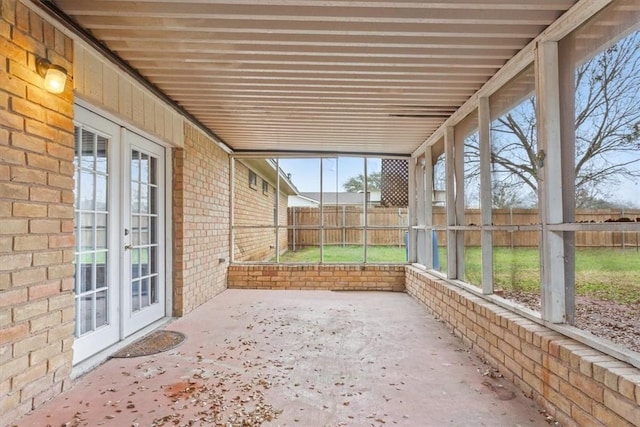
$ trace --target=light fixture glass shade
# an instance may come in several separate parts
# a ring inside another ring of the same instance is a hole
[[[52,93],[58,94],[63,92],[65,87],[67,76],[67,70],[60,66],[52,64],[47,58],[38,58],[36,62],[36,70],[44,79],[43,85],[46,90]]]
[[[55,65],[51,65],[49,69],[46,71],[44,79],[44,88],[48,91],[56,94],[64,92],[67,77],[65,72]]]

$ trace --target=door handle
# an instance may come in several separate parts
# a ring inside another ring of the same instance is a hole
[[[124,250],[130,250],[134,247],[130,244],[128,244],[124,246]]]

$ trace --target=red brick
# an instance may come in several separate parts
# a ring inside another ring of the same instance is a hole
[[[39,218],[46,217],[48,213],[48,206],[43,204],[29,203],[15,202],[13,205],[13,215],[16,217],[35,218]]]
[[[11,110],[17,114],[26,117],[43,122],[45,119],[45,110],[43,110],[41,106],[24,99],[15,97],[11,99]]]
[[[46,184],[47,180],[47,174],[45,171],[28,168],[24,167],[20,167],[14,166],[11,170],[12,181],[17,183],[18,182],[30,184]]]
[[[29,187],[25,185],[5,182],[0,182],[0,198],[5,199],[28,200]]]
[[[59,172],[59,160],[43,155],[38,154],[34,153],[27,153],[27,164],[31,167],[37,168],[53,172]]]
[[[41,252],[37,252],[33,254],[33,266],[46,266],[63,263],[63,255],[62,251],[57,250],[55,251]]]
[[[55,140],[57,133],[55,129],[43,123],[34,120],[26,119],[25,122],[25,130],[30,134],[38,136],[48,140]]]
[[[601,405],[594,403],[594,407],[593,412],[594,417],[606,426],[625,427],[631,427],[631,424],[610,410]]]
[[[62,264],[48,267],[48,279],[52,280],[53,279],[60,279],[74,276],[75,268],[74,264]]]
[[[25,97],[27,89],[27,84],[23,81],[18,78],[12,76],[3,71],[0,71],[0,79],[3,83],[2,90],[16,96]],[[25,63],[26,61],[26,53],[25,55]],[[2,40],[0,38],[0,43]]]
[[[74,189],[74,177],[64,176],[51,173],[48,176],[48,184],[53,187],[64,189]]]
[[[49,298],[49,311],[59,311],[74,306],[74,297],[72,293],[67,292],[67,293],[60,294]]]
[[[5,235],[11,235],[24,234],[28,232],[28,219],[2,219],[0,222],[0,234]],[[0,265],[0,269],[2,268]]]
[[[29,31],[29,9],[24,5],[18,2],[15,7],[15,21],[16,27],[24,31]]]
[[[48,248],[48,236],[28,235],[26,236],[16,236],[14,239],[14,251],[44,250]]]
[[[47,336],[46,332],[40,334],[30,335],[28,338],[22,339],[20,341],[13,344],[13,357],[19,357],[24,355],[28,355],[28,353],[43,346],[47,344]],[[27,325],[26,323],[23,325]]]
[[[59,233],[61,228],[61,221],[56,219],[40,219],[36,220],[29,220],[29,229],[31,233],[38,234],[48,234]]]
[[[5,110],[0,115],[0,126],[2,126],[17,130],[23,130],[24,128],[25,121],[23,117],[17,114],[9,112]]]
[[[42,298],[58,294],[60,291],[60,281],[52,281],[37,285],[29,286],[28,289],[28,294],[29,300],[39,299]]]
[[[62,311],[56,310],[43,315],[34,318],[29,321],[30,331],[32,334],[40,332],[44,330],[48,330],[51,326],[59,324],[62,320]]]
[[[74,218],[74,209],[72,205],[49,205],[49,209],[48,216],[49,218],[72,219]]]
[[[17,253],[13,254],[4,255],[0,256],[0,271],[12,271],[30,267],[32,262],[32,254],[28,253]]]
[[[0,329],[0,345],[5,345],[11,342],[18,341],[27,337],[28,335],[28,326],[25,322],[17,325],[6,328]]]
[[[38,301],[32,301],[26,304],[23,304],[18,306],[14,306],[12,310],[13,314],[13,318],[15,322],[19,322],[30,319],[35,318],[48,312],[48,300],[40,300]]]
[[[18,165],[22,165],[26,164],[26,160],[25,153],[21,150],[6,146],[0,146],[0,158],[4,164],[6,163]]]
[[[74,149],[69,147],[64,146],[58,143],[47,143],[47,151],[50,156],[70,162],[72,162],[74,157]]]
[[[26,63],[27,59],[27,54],[26,50],[14,43],[10,40],[5,38],[0,38],[0,50],[6,57],[11,58],[17,61],[21,62]]]
[[[69,132],[74,132],[74,124],[71,118],[59,113],[54,111],[48,110],[46,113],[46,123],[51,126]]]
[[[604,390],[602,386],[591,378],[574,372],[570,372],[569,377],[569,382],[575,387],[586,394],[593,399],[601,403],[603,399],[603,392]]]
[[[35,366],[31,366],[26,370],[13,377],[12,382],[12,391],[18,391],[24,388],[28,384],[33,382],[46,375],[47,371],[47,366],[46,362]]]
[[[60,203],[60,191],[55,189],[46,188],[40,187],[32,187],[30,190],[30,200],[38,202],[45,202]]]
[[[28,356],[25,355],[21,357],[12,359],[8,362],[3,364],[0,370],[0,382],[12,377],[28,368]],[[2,402],[1,398],[0,402]]]
[[[633,425],[640,425],[640,408],[633,402],[625,398],[619,394],[606,389],[604,391],[604,405],[608,408]]]
[[[12,280],[13,286],[21,286],[33,284],[46,280],[46,267],[35,267],[33,268],[17,271],[12,272]]]
[[[618,387],[618,391],[624,396],[633,401],[636,399],[636,390],[640,385],[640,371],[636,371],[636,373],[629,375],[621,375],[619,379]],[[638,400],[640,400],[640,394],[637,395]]]
[[[46,149],[46,141],[40,138],[22,133],[14,133],[11,138],[12,146],[23,149],[29,151],[40,153],[44,153]]]
[[[47,339],[50,344],[74,336],[75,324],[72,322],[70,322],[65,324],[52,326],[52,328],[48,330]]]
[[[53,235],[49,237],[49,242],[48,247],[53,249],[54,248],[68,248],[73,247],[75,243],[75,239],[74,235]]]

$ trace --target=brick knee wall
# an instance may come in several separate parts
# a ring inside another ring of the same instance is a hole
[[[405,271],[404,265],[391,266],[329,265],[233,265],[229,267],[228,278],[228,288],[265,289],[280,289],[333,290],[404,291]]]
[[[543,406],[559,421],[566,426],[640,426],[640,370],[496,305],[413,267],[407,267],[406,282],[407,292],[422,303],[435,315],[441,319],[469,346],[521,389],[527,395]]]

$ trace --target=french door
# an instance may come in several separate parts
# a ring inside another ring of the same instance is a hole
[[[75,147],[75,299],[76,317],[74,349],[74,363],[79,362],[127,337],[165,315],[165,218],[164,214],[165,194],[165,152],[164,148],[84,108],[76,106]]]
[[[164,258],[164,149],[148,140],[134,133],[124,130],[126,143],[125,163],[127,169],[124,173],[126,184],[124,190],[124,198],[127,202],[123,208],[124,268],[123,282],[126,286],[123,302],[123,311],[125,315],[123,326],[125,337],[165,315]]]

